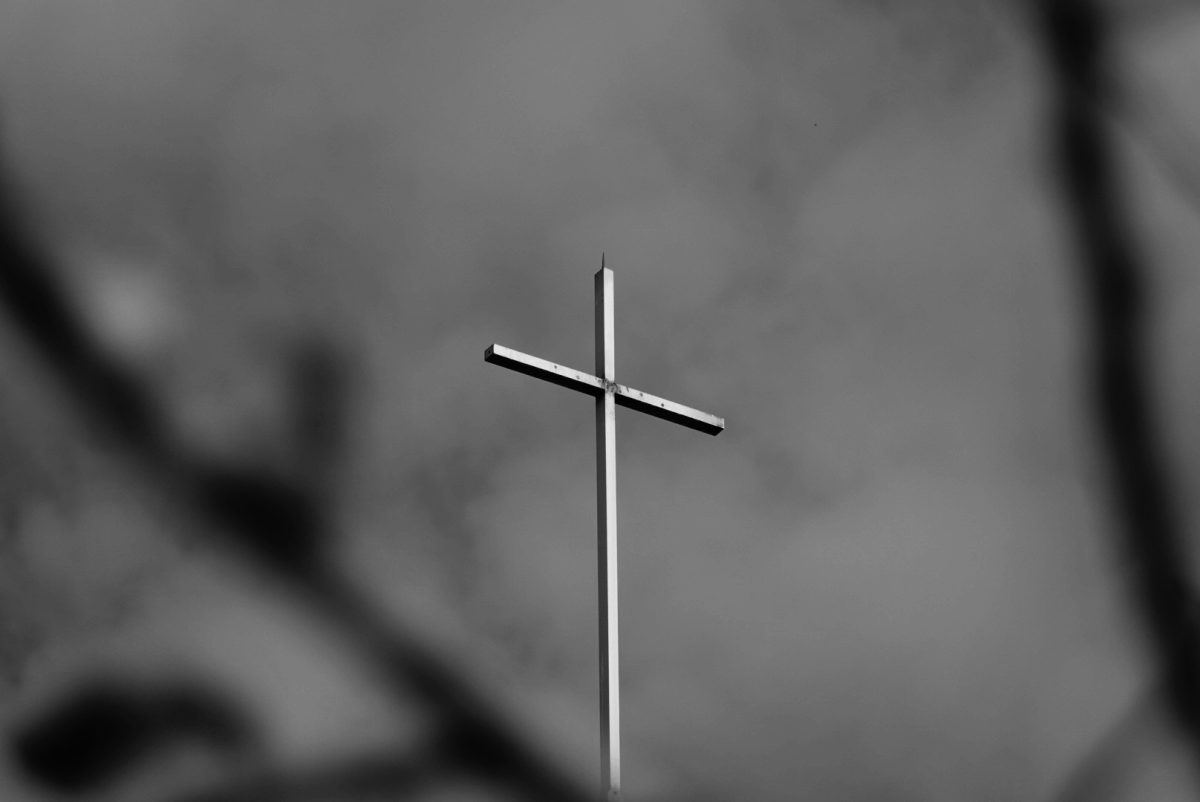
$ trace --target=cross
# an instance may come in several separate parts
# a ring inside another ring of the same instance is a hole
[[[623,406],[712,435],[717,435],[725,428],[723,419],[615,382],[614,353],[613,273],[605,265],[602,256],[602,267],[595,275],[595,375],[560,365],[495,344],[485,350],[485,361],[595,397],[598,576],[600,705],[602,782],[605,798],[613,802],[620,799],[619,673],[615,406]]]

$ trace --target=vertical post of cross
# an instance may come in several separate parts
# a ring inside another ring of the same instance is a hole
[[[615,382],[613,291],[613,273],[605,267],[603,255],[601,269],[595,275],[595,374],[590,374],[493,343],[484,352],[485,361],[592,396],[595,400],[596,417],[598,590],[601,757],[603,796],[606,802],[616,802],[621,796],[618,604],[616,451],[615,408],[621,406],[712,435],[724,431],[725,421],[719,417]]]
[[[602,256],[602,267],[595,275],[595,375],[604,381],[604,390],[596,399],[597,515],[599,642],[601,757],[602,782],[605,799],[614,802],[620,798],[620,724],[617,531],[615,377],[613,290],[613,273],[605,266]]]

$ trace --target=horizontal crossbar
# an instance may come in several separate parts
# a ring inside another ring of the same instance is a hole
[[[485,351],[485,361],[494,364],[571,389],[597,396],[603,394],[605,387],[603,380],[591,374],[576,370],[493,343]]]
[[[614,393],[616,404],[712,435],[720,434],[725,425],[722,418],[617,383],[607,383],[597,376],[542,359],[493,343],[485,350],[485,361],[564,387],[598,397],[608,390]]]
[[[724,419],[620,384],[615,386],[615,404],[635,410],[715,436],[725,429]]]

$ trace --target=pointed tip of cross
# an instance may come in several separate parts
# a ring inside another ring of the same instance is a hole
[[[598,281],[602,276],[612,276],[612,270],[606,266],[606,256],[605,252],[602,252],[601,257],[601,265],[599,270],[594,274]]]
[[[606,253],[602,251],[601,258],[601,264],[600,268],[596,274],[598,276],[606,274],[612,274],[611,268],[608,268],[606,264]]]

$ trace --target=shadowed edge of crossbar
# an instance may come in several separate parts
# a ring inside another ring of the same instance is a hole
[[[497,344],[492,344],[486,349],[484,357],[486,362],[511,369],[520,373],[594,396],[601,396],[606,389],[602,380],[590,374],[522,353]]]
[[[493,343],[485,351],[484,358],[486,362],[511,369],[517,372],[596,397],[604,393],[609,384],[594,375],[545,360]],[[623,385],[612,383],[616,404],[714,436],[725,429],[724,419]]]

